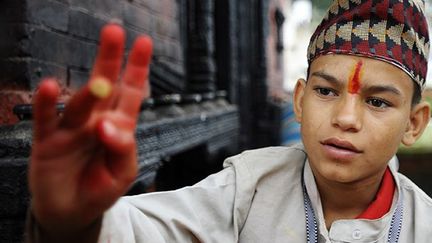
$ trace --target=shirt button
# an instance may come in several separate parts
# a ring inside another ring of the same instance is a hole
[[[356,240],[358,240],[362,238],[362,235],[360,230],[358,229],[357,229],[353,231],[352,234],[352,238]]]

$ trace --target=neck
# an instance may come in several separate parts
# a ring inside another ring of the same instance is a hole
[[[367,209],[370,204],[375,198],[380,186],[383,175],[385,171],[385,169],[377,176],[364,179],[360,181],[346,183],[340,182],[330,181],[321,176],[312,169],[314,173],[316,182],[320,195],[326,226],[328,230],[333,222],[340,219],[353,219],[360,215],[363,211]]]

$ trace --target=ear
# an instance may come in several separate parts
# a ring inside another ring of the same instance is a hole
[[[429,122],[430,116],[430,107],[428,103],[424,101],[414,106],[411,110],[409,123],[402,139],[402,143],[406,146],[410,146],[416,142],[417,140],[421,135],[425,129]]]
[[[303,98],[306,86],[306,81],[303,79],[298,79],[294,91],[294,95],[293,99],[294,103],[294,109],[296,120],[297,122],[301,123],[302,119]]]

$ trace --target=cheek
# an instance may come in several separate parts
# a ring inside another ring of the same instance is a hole
[[[309,109],[304,110],[302,117],[301,130],[303,141],[303,142],[310,146],[314,146],[315,143],[317,139],[319,139],[320,135],[324,131],[326,131],[325,124],[329,124],[327,121],[329,120],[328,115],[329,117],[328,113],[325,113],[321,110]]]
[[[305,133],[307,131],[313,131],[317,129],[322,125],[324,117],[324,115],[323,111],[314,106],[313,102],[305,102],[303,111],[302,116],[302,130],[304,129]]]
[[[371,124],[368,130],[369,136],[370,138],[369,145],[374,147],[373,151],[375,151],[378,153],[383,152],[391,154],[394,154],[397,150],[402,139],[404,133],[405,127],[403,126],[403,122],[390,122],[393,121],[403,121],[403,119],[397,118],[399,119],[386,120],[382,120]]]

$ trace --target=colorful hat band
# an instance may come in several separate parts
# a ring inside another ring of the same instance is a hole
[[[336,0],[330,7],[325,17],[312,36],[308,50],[308,60],[309,64],[318,56],[332,53],[364,56],[384,61],[396,66],[404,71],[423,89],[425,83],[427,71],[427,63],[429,52],[429,43],[428,28],[424,12],[424,3],[418,0],[385,0],[377,1],[369,0],[365,1],[357,0]]]

